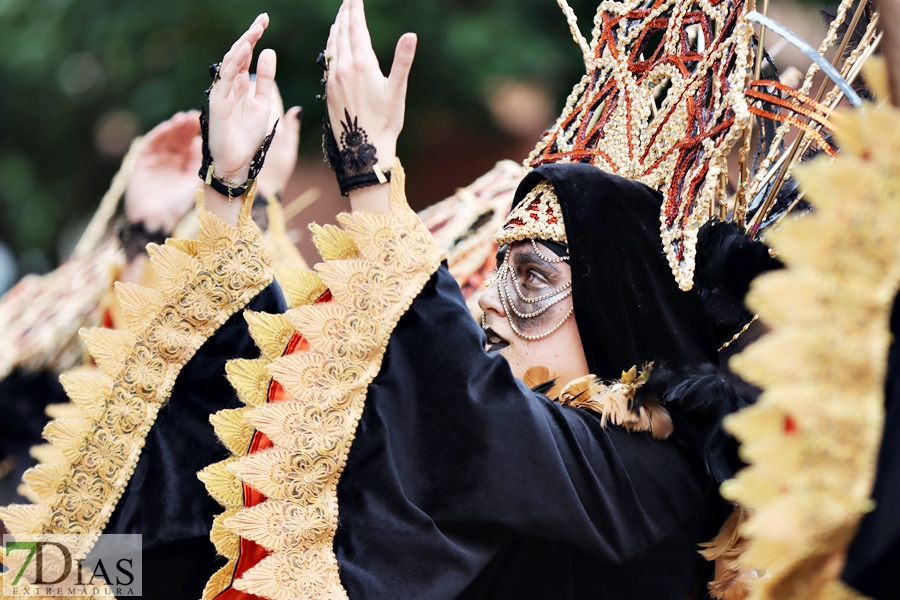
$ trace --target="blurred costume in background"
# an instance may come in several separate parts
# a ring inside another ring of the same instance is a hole
[[[477,304],[478,298],[485,288],[494,269],[497,246],[494,236],[504,221],[516,189],[527,172],[522,166],[506,159],[497,163],[493,169],[465,188],[461,188],[454,195],[419,212],[419,217],[434,236],[435,243],[447,252],[446,258],[449,270],[459,285],[472,314],[480,318],[481,311]]]
[[[24,278],[0,299],[0,338],[3,342],[0,352],[0,457],[9,469],[0,480],[3,503],[22,501],[23,490],[16,491],[24,471],[39,458],[48,460],[59,456],[50,446],[32,447],[42,442],[41,433],[48,420],[45,410],[49,405],[66,402],[66,396],[58,381],[58,374],[83,363],[85,353],[77,334],[80,328],[99,325],[103,318],[103,300],[125,260],[116,241],[103,239],[127,185],[137,156],[137,140],[127,155],[84,234],[69,259],[51,273],[41,276],[31,275]]]

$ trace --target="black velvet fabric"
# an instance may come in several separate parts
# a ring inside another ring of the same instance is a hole
[[[334,544],[342,581],[351,599],[466,599],[506,598],[666,600],[692,598],[708,579],[707,568],[695,545],[712,538],[722,519],[707,508],[716,491],[693,444],[654,440],[648,433],[631,433],[613,426],[602,428],[597,414],[564,406],[530,390],[513,376],[504,357],[484,352],[485,336],[470,315],[455,280],[443,265],[400,321],[391,337],[380,373],[369,387],[366,404],[338,489],[340,520]],[[691,422],[678,418],[676,426],[690,438]]]
[[[679,289],[663,252],[659,236],[659,214],[662,198],[659,193],[638,182],[630,181],[585,164],[554,164],[539,167],[530,172],[520,184],[513,201],[515,207],[537,183],[546,178],[555,188],[563,215],[571,257],[573,303],[587,362],[592,373],[604,379],[618,379],[623,371],[648,361],[677,360],[684,364],[717,363],[717,347],[699,293],[695,290],[684,292]]]
[[[68,399],[59,381],[56,373],[45,371],[29,373],[21,369],[16,369],[0,382],[0,460],[13,460],[10,471],[0,481],[0,505],[28,502],[16,490],[26,469],[38,462],[29,455],[30,447],[46,442],[40,435],[49,420],[44,411],[49,404],[67,403]]]
[[[900,596],[900,505],[900,342],[900,294],[895,300],[891,321],[891,329],[894,339],[890,350],[885,392],[885,405],[886,411],[883,438],[879,454],[877,472],[872,497],[876,504],[875,510],[865,516],[849,549],[843,579],[848,583],[875,600],[893,600]]]
[[[179,374],[168,403],[160,411],[156,422],[148,435],[133,475],[106,528],[105,533],[141,534],[144,549],[148,550],[162,544],[188,538],[208,538],[213,519],[222,509],[209,495],[197,476],[198,470],[228,457],[227,450],[216,437],[208,416],[222,409],[242,406],[225,375],[225,362],[234,358],[257,358],[260,353],[250,336],[243,314],[241,310],[228,320],[199,350]],[[247,309],[280,314],[286,308],[280,288],[274,282],[255,297]]]
[[[203,536],[181,539],[156,546],[142,552],[142,598],[149,600],[196,600],[202,597],[202,593],[210,575],[223,566],[225,561],[217,556],[208,534]]]

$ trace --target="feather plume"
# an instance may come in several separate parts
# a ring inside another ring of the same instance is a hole
[[[282,287],[287,297],[289,308],[294,308],[315,303],[327,290],[319,275],[315,272],[303,269],[291,267],[276,266],[276,279]]]
[[[337,226],[331,225],[320,226],[312,222],[308,227],[313,234],[313,241],[320,255],[324,261],[353,259],[359,257],[359,249],[347,232]]]
[[[69,465],[63,462],[55,463],[39,464],[27,470],[23,476],[23,480],[27,485],[35,496],[42,502],[49,504],[59,491],[59,487],[64,484],[69,472]]]
[[[289,319],[281,314],[272,314],[245,310],[244,315],[251,336],[265,359],[272,360],[282,356],[294,333],[294,329]]]
[[[715,579],[707,585],[711,596],[718,600],[742,600],[749,596],[752,586],[753,573],[739,565],[738,560],[746,547],[746,541],[740,534],[740,526],[747,520],[747,514],[745,509],[739,506],[734,508],[730,517],[725,521],[716,537],[709,542],[699,544],[704,549],[699,552],[706,560],[715,562]]]

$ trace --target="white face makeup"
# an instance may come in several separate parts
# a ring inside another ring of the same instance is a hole
[[[571,305],[561,318],[553,308],[571,296],[571,280],[569,268],[563,263],[568,257],[557,257],[545,247],[543,253],[535,240],[506,247],[495,278],[500,298],[510,326],[514,333],[523,340],[534,341],[550,336],[572,315],[573,309]]]
[[[588,373],[573,312],[571,269],[564,258],[558,256],[540,242],[525,240],[502,248],[498,254],[498,269],[492,282],[478,301],[484,313],[482,324],[488,338],[487,351],[498,352],[509,361],[514,373],[521,378],[526,370],[533,366],[545,366],[559,378],[567,377],[574,378]]]

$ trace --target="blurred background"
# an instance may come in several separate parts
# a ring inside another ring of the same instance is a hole
[[[49,271],[71,252],[133,138],[180,110],[199,108],[209,82],[208,65],[217,61],[259,12],[268,11],[272,22],[261,44],[278,52],[278,81],[286,106],[304,106],[299,165],[284,198],[286,203],[310,188],[319,188],[322,197],[292,220],[295,239],[308,262],[317,262],[304,224],[332,222],[335,214],[347,207],[322,159],[320,130],[324,104],[314,99],[321,91],[321,72],[314,64],[341,1],[337,0],[161,0],[124,2],[120,0],[0,0],[0,293],[23,275]],[[408,194],[414,209],[422,209],[464,187],[503,158],[521,161],[560,111],[570,90],[583,73],[582,59],[555,0],[367,0],[367,16],[375,48],[385,70],[389,68],[397,38],[408,30],[419,34],[419,48],[410,81],[406,126],[398,150],[409,175]],[[769,14],[817,46],[826,31],[815,5],[772,0]],[[793,49],[772,37],[766,44],[783,71],[791,65],[804,71],[810,62]],[[569,0],[588,39],[597,0]]]

